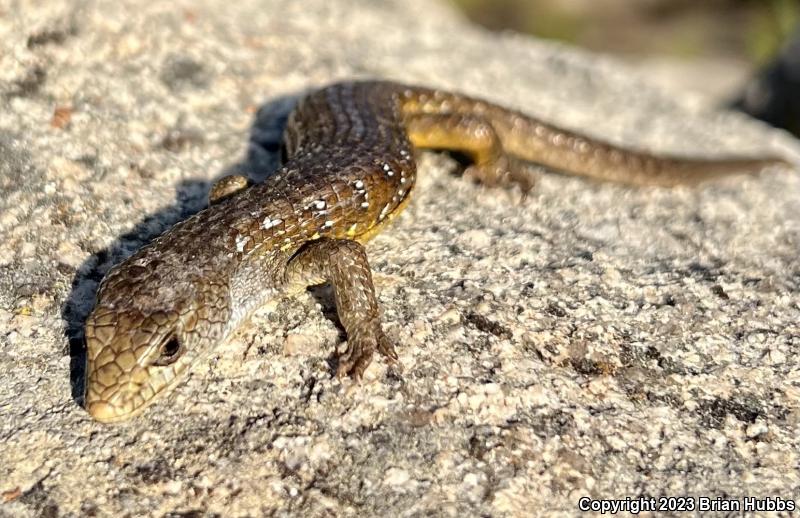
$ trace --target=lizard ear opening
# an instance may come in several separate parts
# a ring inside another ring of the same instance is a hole
[[[169,335],[158,349],[159,355],[153,364],[157,366],[166,366],[175,362],[184,353],[184,348],[182,344],[175,335]]]

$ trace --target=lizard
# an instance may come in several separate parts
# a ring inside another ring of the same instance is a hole
[[[393,345],[384,333],[364,243],[388,225],[408,204],[417,176],[415,153],[418,148],[453,150],[464,154],[471,163],[464,172],[485,186],[517,186],[525,195],[533,186],[532,173],[524,168],[527,161],[595,179],[638,185],[669,186],[700,181],[735,172],[755,173],[768,166],[789,164],[773,156],[708,159],[660,155],[624,148],[562,128],[486,101],[447,91],[384,81],[349,81],[330,85],[304,96],[289,115],[283,137],[284,161],[273,175],[256,185],[240,174],[223,177],[211,187],[208,207],[171,228],[106,273],[99,287],[94,306],[85,322],[86,359],[85,408],[99,422],[119,422],[133,417],[177,385],[191,367],[239,328],[254,310],[275,297],[321,283],[331,284],[340,322],[346,333],[346,348],[337,358],[336,374],[360,379],[376,351],[392,363],[399,360]]]

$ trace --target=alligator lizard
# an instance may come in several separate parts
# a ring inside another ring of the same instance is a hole
[[[338,357],[337,375],[361,376],[376,351],[392,361],[398,357],[382,329],[377,302],[363,243],[406,207],[416,179],[415,148],[455,149],[470,158],[469,176],[486,185],[517,185],[526,193],[533,185],[519,159],[598,179],[635,184],[665,185],[702,180],[730,172],[753,172],[785,161],[771,157],[709,160],[660,156],[621,148],[562,129],[500,106],[454,93],[387,82],[345,82],[320,89],[301,100],[289,117],[283,140],[286,159],[278,171],[265,182],[251,186],[243,176],[224,177],[211,188],[209,207],[176,225],[108,272],[101,284],[95,306],[86,321],[87,367],[85,406],[92,418],[106,423],[130,418],[177,384],[189,368],[233,332],[253,310],[280,293],[326,282],[332,285],[339,318],[347,334],[346,351]]]

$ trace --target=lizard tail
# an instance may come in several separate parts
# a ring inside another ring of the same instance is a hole
[[[654,154],[625,148],[559,128],[518,112],[493,106],[490,112],[490,119],[507,153],[517,157],[563,171],[596,179],[636,185],[649,185],[668,186],[697,183],[733,173],[757,173],[766,168],[775,166],[792,167],[789,163],[781,158],[770,156],[752,157],[696,158]]]
[[[679,184],[692,184],[735,173],[757,173],[768,167],[794,168],[793,164],[777,156],[714,158],[693,158],[651,153],[619,146],[557,127],[520,112],[474,98],[435,90],[418,89],[413,103],[407,109],[424,113],[451,113],[482,118],[491,124],[505,152],[510,155],[568,173],[605,181],[636,185],[673,186]]]

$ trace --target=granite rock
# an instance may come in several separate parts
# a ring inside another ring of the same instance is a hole
[[[261,180],[275,167],[281,124],[297,95],[337,78],[382,77],[466,91],[607,140],[646,149],[711,157],[776,150],[796,159],[800,148],[792,138],[732,112],[708,112],[692,97],[648,82],[646,69],[633,69],[605,57],[512,34],[491,34],[471,26],[446,7],[426,0],[275,0],[143,2],[137,1],[0,1],[0,492],[0,516],[380,516],[515,516],[577,512],[579,498],[690,496],[796,496],[800,485],[800,370],[795,354],[800,344],[800,178],[789,171],[768,171],[756,177],[732,177],[697,188],[637,189],[595,183],[532,167],[538,186],[524,203],[515,192],[484,189],[454,176],[459,166],[447,156],[424,154],[419,188],[408,211],[368,246],[387,331],[398,347],[400,368],[375,361],[360,384],[333,378],[329,361],[344,338],[335,322],[330,291],[320,289],[269,304],[170,396],[140,417],[113,427],[92,422],[82,408],[82,324],[104,272],[170,225],[203,207],[211,180],[235,170]]]

